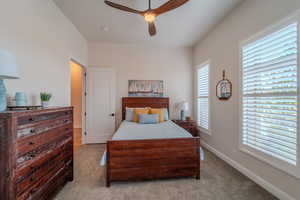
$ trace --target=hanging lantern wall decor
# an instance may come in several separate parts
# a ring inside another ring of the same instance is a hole
[[[232,95],[232,84],[229,80],[225,78],[225,70],[223,70],[223,79],[220,81],[218,83],[216,87],[216,95],[219,99],[220,100],[226,100],[230,99],[230,98]]]

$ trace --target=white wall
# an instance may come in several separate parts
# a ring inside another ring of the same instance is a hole
[[[24,1],[14,0],[0,0],[0,48],[10,51],[16,55],[18,65],[20,66],[20,71],[21,79],[17,80],[7,80],[6,83],[9,94],[13,95],[17,91],[22,91],[27,93],[31,104],[40,104],[38,95],[42,91],[47,91],[53,93],[52,105],[70,105],[70,71],[69,60],[72,58],[83,64],[86,64],[87,58],[87,42],[81,35],[73,25],[62,13],[51,0],[28,0]]]
[[[88,65],[94,67],[110,67],[115,69],[117,81],[116,86],[117,86],[116,97],[117,118],[119,123],[121,116],[121,98],[128,96],[128,80],[164,80],[165,96],[170,97],[171,109],[171,118],[178,118],[179,114],[174,108],[174,104],[180,101],[185,100],[189,101],[192,105],[192,48],[170,47],[144,46],[125,44],[115,44],[91,43],[89,46],[89,54]]]
[[[225,156],[233,162],[249,170],[250,174],[257,175],[257,179],[266,186],[271,191],[282,199],[288,199],[289,196],[295,199],[300,199],[300,180],[289,175],[279,170],[244,153],[240,152],[238,148],[239,132],[238,122],[239,118],[238,108],[239,66],[239,42],[240,42],[261,31],[267,27],[289,15],[295,10],[300,8],[300,0],[246,0],[228,16],[203,40],[194,48],[194,60],[193,65],[196,66],[210,59],[211,63],[211,94],[215,94],[215,86],[221,78],[223,69],[227,70],[227,75],[233,84],[233,97],[228,101],[220,101],[213,95],[211,101],[211,118],[212,136],[202,134],[203,141]]]

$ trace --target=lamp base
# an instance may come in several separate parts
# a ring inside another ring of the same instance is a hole
[[[185,119],[185,111],[183,110],[181,110],[180,114],[180,118],[183,122]]]
[[[0,112],[2,112],[6,110],[7,108],[7,104],[6,89],[4,84],[4,80],[0,79]]]

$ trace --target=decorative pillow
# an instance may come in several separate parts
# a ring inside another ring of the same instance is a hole
[[[164,109],[150,109],[150,114],[158,114],[159,116],[159,122],[164,122],[164,111],[165,113]]]
[[[133,113],[134,109],[132,108],[126,108],[125,119],[127,121],[133,121]]]
[[[154,124],[159,123],[159,115],[157,114],[139,114],[139,123],[144,124]]]
[[[125,121],[131,121],[132,123],[134,116],[134,109],[145,109],[143,107],[139,108],[134,108],[126,107],[125,117]]]
[[[168,121],[169,119],[169,114],[168,109],[164,108],[164,121]]]
[[[149,109],[145,108],[141,109],[134,109],[133,114],[133,122],[139,122],[139,114],[149,114]]]

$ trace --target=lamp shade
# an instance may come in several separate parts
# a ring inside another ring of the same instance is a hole
[[[14,55],[9,52],[5,51],[0,49],[0,79],[15,79],[19,78],[18,68],[16,63],[16,59]]]
[[[188,102],[184,101],[182,102],[180,102],[179,105],[179,110],[188,111],[189,107],[189,106]]]

